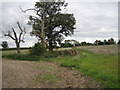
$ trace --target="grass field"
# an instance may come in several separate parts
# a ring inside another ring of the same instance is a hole
[[[15,50],[4,50],[3,52],[2,50],[2,55],[15,54],[18,52]],[[22,55],[23,54],[26,54],[30,52],[27,50],[21,50]]]
[[[90,46],[78,47],[78,48],[80,52],[80,54],[76,56],[62,56],[46,58],[39,58],[39,60],[46,61],[56,61],[60,66],[65,67],[70,69],[74,69],[79,71],[83,73],[86,76],[90,76],[92,77],[100,83],[106,88],[116,88],[120,87],[119,85],[118,87],[118,49],[117,45],[110,45],[106,46]],[[19,56],[15,58],[13,58],[14,56],[15,55],[10,52],[15,53],[15,51],[3,51],[2,55],[6,55],[6,56],[3,57],[5,58],[20,59],[24,59],[19,57],[21,56]],[[25,54],[29,52],[27,50],[23,50],[22,53]],[[25,57],[23,58],[28,60],[27,57]],[[8,55],[10,56],[8,58],[7,56]],[[37,59],[35,58],[33,58],[33,59]],[[8,54],[11,54],[12,55],[10,55]],[[37,58],[38,59],[38,56]]]

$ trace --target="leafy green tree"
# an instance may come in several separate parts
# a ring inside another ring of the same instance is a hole
[[[98,45],[104,45],[104,41],[103,43],[100,39],[98,42]]]
[[[113,38],[110,38],[110,44],[115,44],[115,42]]]
[[[73,47],[73,43],[72,45],[71,40],[65,40],[64,43],[61,43],[61,47]]]
[[[65,40],[65,44],[71,43],[71,40]]]
[[[74,46],[70,43],[61,43],[61,47],[72,47]]]
[[[107,43],[107,40],[104,40],[104,45],[108,44]]]
[[[100,40],[96,40],[94,43],[94,45],[98,45],[99,41]]]
[[[87,46],[92,45],[92,43],[88,43],[90,42],[86,43]]]
[[[57,46],[56,45],[61,43],[61,42],[64,38],[64,36],[72,35],[74,32],[75,26],[74,26],[76,22],[75,18],[74,18],[73,14],[69,14],[65,12],[62,11],[63,7],[65,10],[66,8],[68,4],[69,3],[61,2],[36,2],[35,7],[35,8],[31,10],[34,10],[36,12],[36,16],[30,16],[29,19],[30,19],[29,24],[32,24],[32,29],[33,27],[31,34],[34,35],[41,41],[45,48],[48,47],[49,51],[53,51],[53,46]],[[28,10],[30,10],[29,8]]]
[[[112,38],[108,39],[108,40],[107,44],[110,45],[111,44],[115,44],[115,42],[113,38]]]
[[[86,41],[82,42],[81,43],[82,46],[86,46],[88,44],[85,42]]]
[[[71,42],[75,45],[73,46],[80,46],[80,44],[77,40],[73,40],[72,38]]]
[[[2,47],[4,48],[8,48],[9,47],[7,41],[3,41],[1,44]]]

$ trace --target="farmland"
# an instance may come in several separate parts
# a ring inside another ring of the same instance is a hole
[[[28,76],[27,81],[29,81],[30,77],[33,77],[35,76],[34,80],[32,84],[34,87],[60,87],[59,85],[63,86],[62,85],[62,82],[63,84],[67,85],[62,87],[77,87],[77,86],[81,88],[83,87],[87,88],[87,87],[91,88],[92,87],[96,87],[101,88],[99,87],[112,88],[118,88],[118,46],[116,45],[109,45],[105,46],[84,46],[73,48],[71,49],[75,49],[79,51],[80,53],[74,56],[66,55],[54,57],[44,58],[43,56],[42,58],[40,57],[28,58],[28,56],[25,56],[30,52],[27,50],[22,50],[21,55],[15,55],[16,51],[4,51],[2,52],[3,58],[3,87],[12,87],[12,85],[9,86],[8,81],[9,79],[11,80],[15,79],[11,76],[12,78],[9,77],[9,74],[11,73],[16,76],[19,74],[14,72],[20,69],[22,73],[23,71],[24,77],[27,72],[22,70],[21,68],[27,68],[28,70],[28,73],[35,72],[37,74],[33,75],[31,73],[29,78]],[[65,84],[66,83],[70,82],[66,80],[68,78],[66,77],[61,77],[63,76],[67,76],[70,78],[72,78],[71,83],[72,84]],[[59,49],[56,51],[64,50],[66,49],[67,50],[71,48],[61,48],[63,49]],[[39,69],[44,68],[47,72],[42,71]],[[75,76],[74,71],[81,74],[79,74],[76,76]],[[92,81],[96,81],[91,84],[90,83],[91,79],[95,79]],[[43,82],[42,84],[44,85],[40,86],[39,86],[39,82],[40,83]],[[20,77],[25,78],[21,76],[19,76],[19,78],[15,81],[19,81],[19,79]],[[61,80],[60,82],[60,78],[63,79],[63,83]],[[18,87],[20,87],[19,83],[21,82],[18,82]],[[5,71],[9,71],[12,70],[11,72],[5,72]],[[43,72],[43,74],[38,74],[38,73]],[[51,82],[53,83],[48,85],[47,84]],[[55,70],[52,68],[57,67]],[[21,87],[25,87],[24,85],[22,86],[21,84]],[[4,79],[5,76],[5,78],[7,77],[8,79]],[[45,64],[49,66],[48,67],[46,66],[45,65]],[[27,60],[28,61],[23,61],[23,60]],[[32,71],[30,72],[29,71],[30,69]],[[78,85],[81,83],[81,86]],[[69,73],[70,75],[70,76],[68,75]],[[57,76],[61,75],[60,76],[60,77]],[[10,60],[13,59],[15,60]],[[8,65],[11,64],[10,66]],[[15,67],[17,68],[12,68]],[[37,70],[35,69],[38,68]],[[85,78],[83,79],[80,78]],[[80,80],[82,81],[77,81]],[[25,85],[28,86],[30,85]],[[28,64],[28,68],[27,66]],[[96,83],[97,81],[97,85]]]

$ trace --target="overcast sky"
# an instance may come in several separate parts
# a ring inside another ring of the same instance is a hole
[[[118,3],[116,2],[75,2],[67,0],[65,1],[68,2],[67,12],[69,13],[73,13],[75,17],[76,21],[76,27],[74,35],[70,36],[72,37],[67,37],[64,39],[74,39],[80,42],[84,41],[93,43],[96,39],[101,40],[108,39],[112,37],[113,38],[117,41],[118,37]],[[25,47],[32,46],[38,40],[34,37],[31,37],[29,33],[31,30],[31,26],[26,25],[26,24],[28,20],[28,15],[32,14],[32,12],[26,13],[21,13],[21,10],[19,9],[19,5],[24,9],[30,8],[34,7],[35,2],[2,2],[2,5],[0,5],[0,12],[3,12],[1,13],[0,14],[0,27],[2,27],[2,29],[1,31],[7,32],[9,28],[13,27],[16,28],[15,22],[17,21],[15,20],[21,20],[26,28],[27,32],[25,36],[25,43],[21,43],[21,47]],[[15,43],[14,42],[11,38],[7,37],[2,37],[2,33],[0,31],[0,43],[3,41],[7,41],[9,45],[9,47],[15,47]]]

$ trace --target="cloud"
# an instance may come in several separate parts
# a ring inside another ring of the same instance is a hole
[[[27,33],[25,37],[25,39],[26,43],[24,45],[24,43],[22,44],[21,42],[21,46],[23,47],[27,46],[25,47],[33,45],[33,42],[37,40],[36,38],[30,36],[31,26],[26,25],[26,24],[28,20],[28,16],[29,16],[31,12],[26,13],[22,13],[19,7],[19,4],[23,9],[32,8],[34,7],[34,3],[28,2],[23,2],[25,3],[21,2],[3,2],[2,5],[2,20],[1,19],[0,21],[2,21],[2,30],[4,33],[7,33],[9,29],[10,31],[13,26],[17,32],[18,26],[17,28],[16,22],[19,21],[25,26]],[[2,41],[7,41],[10,47],[16,47],[16,46],[14,42],[11,38],[7,37],[2,37],[1,33],[2,34],[1,32],[0,35],[0,43],[2,43]]]
[[[73,37],[67,37],[64,39],[75,39],[81,42],[84,41],[89,42],[93,42],[97,39],[104,40],[102,39],[107,39],[112,37],[116,39],[114,40],[117,40],[118,34],[118,3],[116,2],[73,2],[73,1],[71,2],[67,0],[68,4],[67,11],[65,12],[69,13],[73,13],[75,17],[76,21],[76,27],[74,35],[71,36]],[[19,7],[19,5],[24,9],[33,8],[35,3],[33,2],[3,2],[2,5],[2,18],[0,18],[0,21],[2,21],[2,31],[7,32],[9,25],[16,28],[16,23],[15,25],[16,20],[21,20],[26,27],[27,31],[25,38],[26,43],[21,43],[22,48],[23,47],[31,46],[38,40],[34,37],[31,37],[29,33],[31,31],[31,27],[29,26],[26,25],[27,22],[28,20],[28,15],[33,14],[33,12],[29,12],[25,14],[26,13],[21,13],[21,11]],[[15,47],[14,41],[7,37],[3,37],[5,38],[0,38],[0,43],[5,40],[6,41],[7,41],[10,47]],[[1,8],[0,11],[1,13]],[[0,35],[1,37],[1,32]]]
[[[76,19],[76,28],[75,33],[72,37],[78,40],[78,41],[82,41],[86,40],[92,42],[96,40],[96,39],[100,39],[113,37],[113,38],[117,39],[118,35],[118,7],[116,2],[83,2],[75,3],[71,2],[73,3],[69,3],[68,10],[68,12],[72,12],[74,15]]]

